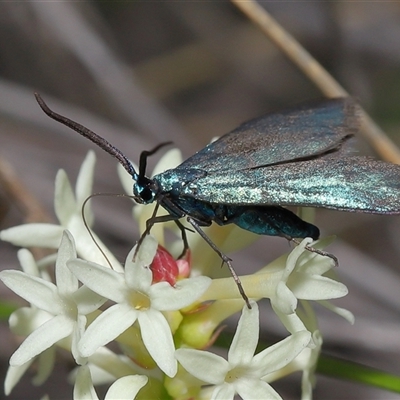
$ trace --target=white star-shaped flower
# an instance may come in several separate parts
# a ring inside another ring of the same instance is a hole
[[[71,351],[75,359],[79,362],[80,355],[77,349],[77,344],[86,322],[85,315],[97,309],[105,301],[102,297],[83,286],[79,288],[78,281],[66,266],[67,261],[76,258],[76,252],[72,236],[65,230],[60,246],[57,257],[55,270],[56,284],[34,275],[19,271],[11,270],[1,271],[0,278],[4,284],[31,304],[32,308],[25,307],[13,313],[10,319],[10,323],[14,330],[29,335],[11,357],[10,362],[11,367],[22,367],[26,369],[33,358],[49,349],[56,343],[64,339],[69,338]],[[15,375],[16,371],[12,371],[11,375]]]
[[[334,263],[331,258],[314,253],[305,248],[313,241],[309,238],[305,238],[288,256],[282,276],[276,287],[275,293],[271,298],[271,302],[274,308],[285,314],[290,314],[294,312],[297,306],[297,299],[310,300],[323,300],[342,297],[348,293],[346,286],[341,283],[323,275],[333,267]]]
[[[161,370],[169,376],[176,375],[177,365],[174,356],[174,345],[171,330],[165,317],[162,312],[178,310],[191,304],[199,298],[207,289],[211,281],[208,277],[200,277],[181,280],[173,287],[167,282],[152,283],[152,273],[149,267],[155,255],[157,243],[153,237],[147,236],[141,245],[133,263],[136,246],[130,251],[125,264],[125,273],[120,273],[97,264],[77,259],[68,263],[70,269],[80,281],[97,293],[117,303],[106,310],[89,325],[79,344],[79,348],[83,357],[87,357],[94,353],[96,349],[110,342],[126,330],[137,320],[139,324],[143,341],[148,351]]]
[[[78,255],[85,259],[100,263],[104,263],[104,257],[101,253],[84,225],[82,217],[82,207],[84,202],[91,194],[93,183],[93,178],[95,163],[95,155],[93,151],[89,151],[81,167],[78,177],[74,194],[70,183],[64,170],[60,170],[57,174],[55,184],[55,191],[54,206],[56,215],[60,223],[59,225],[47,223],[33,223],[21,225],[4,230],[0,232],[0,239],[22,247],[40,247],[57,249],[59,245],[64,230],[66,229],[70,231],[75,240]],[[116,268],[121,267],[119,263],[97,236],[93,234],[97,243],[102,249],[111,263]],[[89,202],[85,207],[85,216],[89,226],[92,224],[93,217],[91,211]]]
[[[272,307],[289,332],[293,333],[302,330],[306,329],[304,322],[299,316],[297,312],[298,300],[312,300],[320,302],[327,307],[341,315],[351,322],[352,316],[347,310],[337,309],[330,305],[326,300],[344,297],[348,292],[348,288],[343,284],[325,275],[335,264],[331,258],[314,253],[305,248],[312,242],[312,238],[305,238],[288,256],[281,278],[275,287],[274,292],[270,297]]]
[[[280,399],[279,394],[267,383],[262,379],[267,375],[282,368],[292,361],[310,342],[311,334],[307,331],[298,332],[255,355],[254,354],[258,342],[259,332],[259,315],[257,303],[251,301],[251,310],[244,306],[240,320],[228,354],[228,360],[214,354],[204,351],[192,349],[176,349],[176,357],[182,366],[195,377],[206,383],[215,386],[211,399],[219,399],[224,400],[233,399],[236,393],[244,399]]]

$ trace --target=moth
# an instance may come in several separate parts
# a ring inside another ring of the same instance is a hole
[[[123,153],[103,138],[80,124],[54,112],[48,107],[39,94],[35,93],[36,99],[43,111],[51,118],[69,127],[90,140],[117,159],[133,179],[133,198],[139,204],[156,203],[154,214],[148,221],[142,239],[156,223],[174,220],[181,230],[185,250],[188,246],[185,228],[179,220],[185,217],[189,223],[204,239],[228,266],[244,299],[248,301],[231,261],[211,240],[201,228],[214,222],[220,225],[235,224],[244,229],[261,235],[280,236],[290,240],[309,237],[319,239],[319,228],[305,221],[283,206],[319,207],[337,210],[381,214],[400,214],[400,166],[364,157],[350,155],[344,148],[357,130],[357,104],[350,98],[328,99],[295,107],[248,121],[206,146],[175,168],[165,171],[150,178],[146,176],[146,159],[168,143],[162,143],[150,151],[143,151],[140,156],[138,172]],[[168,215],[156,216],[159,205],[168,211]],[[337,259],[328,253],[316,249],[308,248],[321,254]]]

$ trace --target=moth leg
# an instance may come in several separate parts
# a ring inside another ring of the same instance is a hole
[[[339,262],[337,257],[330,253],[322,250],[320,250],[308,245],[306,245],[305,248],[306,249],[309,251],[320,255],[323,256],[331,258],[334,262],[334,266],[337,267],[339,266]],[[287,237],[288,240],[291,241],[297,245],[301,244],[299,239]]]
[[[187,217],[187,220],[200,235],[208,244],[220,257],[224,263],[226,263],[235,282],[242,297],[246,303],[247,306],[250,310],[251,308],[248,297],[246,295],[239,277],[234,269],[232,264],[232,260],[219,250],[219,249],[205,233],[194,219],[190,217]]]
[[[176,221],[179,217],[168,214],[168,215],[157,216],[158,209],[159,207],[159,203],[156,203],[152,216],[146,221],[146,228],[142,235],[140,237],[138,241],[136,249],[134,254],[134,258],[135,258],[141,245],[142,245],[144,238],[150,233],[151,229],[154,225],[154,224],[164,222],[168,222],[173,220]]]
[[[337,257],[330,253],[322,250],[320,250],[306,244],[305,249],[309,251],[320,255],[323,256],[331,258],[334,262],[336,268],[339,264]],[[296,244],[297,245],[298,245],[302,242],[300,240],[287,235],[282,234],[282,236],[290,242],[290,241]]]
[[[176,223],[181,232],[181,235],[184,246],[184,248],[182,252],[178,258],[182,258],[189,248],[188,240],[187,239],[186,230],[190,230],[183,225],[179,220],[182,216],[175,216],[170,214],[161,216],[156,216],[159,207],[159,203],[157,203],[154,210],[152,215],[146,222],[146,228],[145,230],[139,239],[137,247],[134,256],[135,257],[144,239],[150,232],[152,227],[157,223],[173,221]]]
[[[180,230],[181,231],[181,235],[184,246],[182,253],[179,255],[178,259],[182,258],[188,250],[189,248],[189,244],[187,239],[186,230],[192,231],[192,230],[187,228],[178,220],[174,220],[174,221]]]

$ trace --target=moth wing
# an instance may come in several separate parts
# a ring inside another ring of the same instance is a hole
[[[241,125],[231,132],[226,134],[204,148],[182,163],[177,169],[201,169],[207,171],[219,171],[240,170],[290,161],[319,155],[340,147],[344,139],[354,133],[358,128],[357,105],[351,98],[338,98],[311,103],[251,120]]]
[[[207,173],[194,179],[184,187],[182,195],[188,195],[205,202],[232,205],[287,205],[320,207],[348,211],[358,211],[383,214],[400,213],[400,165],[391,164],[362,157],[344,157],[346,158],[318,159],[239,171]]]

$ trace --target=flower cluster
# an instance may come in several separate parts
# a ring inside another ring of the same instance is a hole
[[[252,308],[245,306],[232,278],[218,277],[220,261],[215,253],[196,235],[190,235],[190,251],[183,259],[175,260],[163,246],[163,228],[159,224],[152,232],[156,238],[148,236],[130,251],[123,266],[94,234],[93,242],[81,218],[82,204],[91,192],[95,158],[91,151],[83,162],[74,193],[65,173],[61,170],[56,177],[55,210],[60,224],[28,224],[4,230],[0,234],[1,239],[22,247],[18,254],[22,271],[10,270],[0,272],[2,282],[30,304],[12,313],[9,322],[11,331],[26,338],[12,356],[5,382],[5,391],[8,395],[35,360],[38,366],[34,384],[42,384],[51,375],[57,348],[70,352],[77,367],[70,375],[74,382],[73,399],[97,399],[95,385],[109,383],[106,399],[158,398],[189,399],[233,399],[236,394],[245,399],[264,398],[281,399],[270,383],[298,370],[302,372],[302,399],[310,399],[315,378],[314,371],[322,343],[322,337],[309,301],[317,301],[351,321],[353,317],[348,311],[334,307],[327,301],[347,294],[347,288],[328,274],[333,266],[332,259],[306,250],[312,239],[305,239],[288,255],[283,256],[254,274],[240,277]],[[259,310],[257,301],[264,298],[270,299],[272,308],[288,332],[287,337],[257,353],[256,348],[259,344]],[[224,252],[237,249],[254,240],[254,236],[233,227],[218,228],[212,227],[206,232]],[[226,359],[207,350],[221,331],[221,323],[230,316],[241,311],[241,316]],[[58,248],[57,254],[37,261],[25,247]],[[153,208],[136,205],[133,213],[142,229]],[[172,168],[180,159],[174,149],[162,159],[158,170]],[[126,190],[130,193],[132,182],[125,172],[121,177]],[[94,219],[87,206],[86,217],[90,227]],[[114,341],[119,345],[119,352],[105,346]],[[170,247],[173,252],[179,252],[180,240]],[[54,266],[54,273],[48,270]]]

